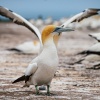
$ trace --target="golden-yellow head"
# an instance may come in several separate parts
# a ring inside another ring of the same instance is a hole
[[[40,38],[42,38],[42,42],[43,44],[49,39],[52,37],[52,39],[54,35],[57,34],[55,35],[59,35],[59,33],[67,31],[73,31],[73,29],[69,28],[57,27],[59,26],[52,25],[48,25],[43,29],[42,33],[42,37]],[[57,44],[59,37],[60,36],[56,36],[55,38],[54,36],[54,42]],[[53,34],[54,32],[55,34]]]
[[[52,25],[49,25],[45,27],[42,32],[42,43],[44,44],[45,43],[47,39],[48,39],[53,35],[51,33],[55,30],[56,26]]]

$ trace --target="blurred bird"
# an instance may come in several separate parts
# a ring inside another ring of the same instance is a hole
[[[90,20],[90,25],[91,29],[95,29],[100,28],[100,18],[98,19],[97,20],[94,16],[94,19],[93,17],[91,22]]]
[[[40,36],[41,38],[41,34],[37,28],[21,16],[10,10],[1,6],[0,7],[0,15],[4,16],[12,20],[14,23],[25,26],[26,27],[34,33],[35,33],[36,36],[38,36],[38,37],[41,42]],[[98,13],[99,10],[100,12],[100,9],[90,8],[88,9],[87,9],[83,11],[78,14],[77,14],[68,20],[67,21],[63,20],[65,21],[64,24],[61,25],[61,27],[66,27],[71,23],[75,22],[79,22],[83,20],[85,18],[87,18],[91,16],[99,14]],[[15,50],[19,52],[26,53],[37,53],[41,51],[39,48],[41,48],[39,47],[43,45],[40,44],[39,46],[39,43],[42,43],[37,41],[37,42],[32,41],[34,42],[30,41],[32,42],[26,42],[14,48],[7,49],[13,51]],[[61,35],[60,33],[57,37],[57,34],[55,37],[54,35],[54,39],[56,42],[54,43],[58,44],[58,41]],[[32,46],[33,44],[33,48]],[[28,49],[27,47],[28,45]],[[35,32],[34,31],[35,29]]]
[[[95,34],[91,33],[93,34],[89,34],[89,36],[97,40],[98,42],[93,45],[94,46],[89,47],[89,49],[82,51],[76,54],[77,55],[84,55],[84,57],[83,57],[79,60],[71,64],[75,64],[80,63],[84,60],[93,61],[100,61],[100,41],[99,43],[100,39],[99,41],[100,37],[100,33],[93,33]]]
[[[25,75],[24,75],[17,79],[12,83],[15,83],[21,81],[25,81],[25,85],[24,86],[36,85],[35,86],[36,90],[36,94],[39,94],[39,92],[37,88],[37,86],[46,85],[47,85],[47,95],[50,95],[49,89],[50,85],[51,82],[57,69],[58,64],[58,60],[57,49],[54,42],[53,37],[53,36],[62,32],[69,31],[73,31],[73,30],[69,28],[65,28],[59,27],[53,25],[49,25],[45,27],[42,32],[41,38],[43,46],[43,50],[41,51],[40,55],[37,56],[29,65],[26,70]]]
[[[41,27],[44,23],[42,19],[38,18],[35,22],[35,24],[37,27]]]
[[[35,40],[33,41],[31,41],[25,42],[21,44],[20,44],[17,46],[13,48],[7,49],[7,50],[11,51],[15,51],[26,54],[34,54],[39,53],[40,46],[40,42]]]
[[[100,42],[100,33],[91,33],[93,34],[89,34],[89,36],[95,39],[99,42]]]
[[[48,18],[44,20],[44,24],[47,25],[54,23],[53,22],[53,21],[52,17],[48,17]]]

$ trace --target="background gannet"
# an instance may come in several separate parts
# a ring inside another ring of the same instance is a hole
[[[38,37],[40,42],[40,46],[42,47],[41,34],[39,30],[37,29],[38,28],[33,25],[28,21],[18,14],[8,9],[1,6],[0,7],[0,15],[4,16],[10,19],[15,23],[19,25],[21,25],[27,27],[31,32],[32,30],[32,34],[33,33]],[[21,46],[21,50],[23,47],[24,46]],[[14,49],[13,47],[12,49]],[[20,49],[19,51],[21,51]],[[35,46],[35,45],[34,44],[34,46]],[[16,48],[15,47],[15,49],[16,49]],[[25,52],[25,51],[24,50],[24,52]]]
[[[100,34],[98,33],[93,33],[95,34],[91,33],[93,34],[89,34],[89,36],[97,40],[98,42],[93,45],[86,50],[80,52],[75,55],[84,55],[84,57],[83,57],[79,60],[71,64],[75,64],[80,63],[84,60],[90,61],[94,62],[92,61],[100,61],[100,44],[99,40],[100,42],[99,38]]]
[[[10,10],[1,6],[0,7],[0,15],[4,16],[12,20],[13,20],[14,23],[22,25],[26,27],[30,30],[35,33],[35,35],[39,37],[40,38],[41,36],[41,35],[39,31],[35,26],[30,23],[25,19],[21,16]],[[66,27],[71,23],[75,22],[79,22],[83,20],[85,18],[98,14],[98,12],[100,9],[91,8],[87,9],[80,13],[75,15],[76,16],[71,17],[70,19],[66,21],[66,20],[64,17],[63,22],[61,21],[63,24],[60,26],[65,27]],[[17,46],[13,48],[7,49],[10,50],[14,50],[19,51],[23,53],[38,53],[39,51],[39,49],[41,45],[38,44],[42,42],[39,42],[37,40],[37,44],[36,41],[34,44],[34,41],[29,41],[31,42],[26,42]],[[59,34],[59,36],[55,36],[55,40],[59,40],[60,36]],[[49,19],[51,24],[51,22],[52,22],[50,17]],[[39,39],[40,41],[41,41],[41,39]]]
[[[95,39],[99,42],[100,42],[100,33],[91,33],[93,34],[89,34],[89,36]]]
[[[36,90],[36,94],[40,93],[39,92],[37,88],[37,86],[46,85],[47,85],[47,95],[50,95],[49,89],[50,85],[51,82],[53,77],[54,77],[54,75],[57,70],[58,63],[59,61],[58,62],[58,57],[56,45],[55,45],[53,36],[56,34],[58,34],[65,31],[73,31],[73,30],[69,28],[57,27],[53,25],[49,25],[47,26],[43,29],[41,38],[42,38],[43,49],[40,54],[41,55],[39,55],[33,60],[32,61],[29,65],[26,70],[25,75],[22,76],[13,82],[14,83],[25,80],[25,84],[24,86],[36,85],[35,86]]]
[[[17,47],[7,49],[7,50],[12,51],[16,51],[22,53],[28,54],[32,54],[36,53],[34,54],[39,53],[40,47],[40,42],[36,40],[32,41],[28,41],[18,45],[19,46],[15,46]]]

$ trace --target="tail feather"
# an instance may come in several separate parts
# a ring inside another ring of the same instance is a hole
[[[24,75],[20,77],[11,83],[21,82],[19,81],[25,81],[25,75]]]
[[[21,52],[21,50],[15,48],[6,49],[9,51],[14,51]]]

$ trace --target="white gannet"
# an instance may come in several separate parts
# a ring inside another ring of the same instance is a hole
[[[53,36],[62,32],[67,31],[73,31],[73,30],[69,28],[57,27],[53,25],[49,25],[45,27],[42,32],[41,38],[43,46],[43,49],[39,55],[33,60],[32,61],[29,65],[26,70],[25,75],[22,76],[13,82],[14,83],[21,81],[25,80],[23,81],[25,81],[25,85],[24,86],[36,85],[35,86],[37,95],[39,92],[37,88],[37,86],[46,85],[47,85],[47,94],[50,95],[49,88],[51,82],[53,77],[54,77],[54,75],[57,70],[58,63],[59,61],[58,62],[58,57],[56,45],[55,45]]]
[[[96,62],[100,61],[100,42],[99,42],[95,44],[90,47],[89,48],[89,49],[83,51],[77,54],[84,55],[86,55],[80,59],[80,60],[73,63],[71,64],[75,64],[80,63],[85,60],[86,61],[92,62]],[[93,65],[94,66],[90,68],[94,69],[99,69],[98,66],[100,66],[100,62],[99,64]]]
[[[52,17],[49,17],[45,19],[44,22],[45,25],[53,24],[53,20]]]
[[[41,33],[37,29],[35,26],[30,23],[25,19],[21,16],[10,10],[1,6],[0,7],[0,15],[4,16],[12,20],[13,20],[14,23],[22,25],[26,27],[30,30],[35,33],[36,36],[38,35],[39,39],[41,37]],[[62,27],[66,27],[71,23],[75,22],[79,22],[83,20],[85,18],[98,14],[98,12],[100,9],[90,8],[88,9],[87,9],[79,13],[72,17],[68,20],[64,22],[65,23],[60,26]],[[43,45],[39,45],[39,43],[42,43],[37,41],[37,43],[35,42],[34,44],[34,41],[30,41],[32,42],[26,42],[22,44],[15,47],[16,48],[7,49],[10,50],[14,50],[19,51],[23,53],[38,53],[39,51],[39,49],[38,48]],[[58,37],[57,34],[55,37],[56,43],[57,45],[57,42],[59,39],[61,35],[59,33]],[[33,44],[33,48],[32,46]],[[27,47],[28,45],[28,49]],[[35,29],[35,32],[34,31]],[[41,39],[40,40],[41,42]]]
[[[35,34],[39,39],[41,44],[41,36],[39,35],[41,35],[38,29],[34,26],[21,16],[10,10],[1,6],[0,7],[0,15],[4,16],[12,20],[14,23],[25,26],[26,27],[34,33],[35,33]],[[82,12],[78,14],[77,14],[68,20],[63,24],[62,23],[61,27],[67,27],[70,23],[75,22],[79,22],[85,18],[98,14],[98,12],[100,9],[98,9],[92,8],[94,9],[88,8],[90,9],[87,9]],[[58,41],[61,35],[60,34],[55,36],[54,35],[54,40],[57,47],[57,45]],[[39,45],[42,47],[42,44]],[[25,50],[24,54],[26,52]],[[28,52],[30,51],[29,49]]]
[[[93,34],[89,34],[89,36],[95,39],[99,42],[100,42],[100,33],[91,33]]]
[[[40,42],[36,40],[32,41],[28,41],[18,45],[19,46],[15,46],[17,47],[6,49],[10,51],[15,51],[26,54],[38,54],[40,49]]]
[[[80,52],[75,55],[85,55],[85,56],[81,58],[81,59],[74,63],[72,64],[80,63],[84,60],[91,61],[100,61],[100,39],[99,41],[100,37],[100,33],[91,33],[93,34],[89,34],[89,36],[97,40],[98,42],[93,45],[86,50]]]

